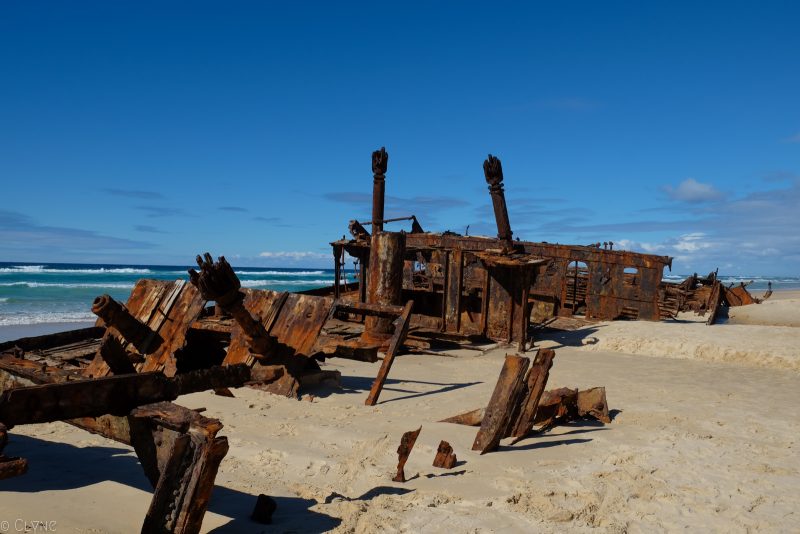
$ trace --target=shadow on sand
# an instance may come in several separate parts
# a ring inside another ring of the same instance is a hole
[[[122,447],[78,447],[68,444],[44,440],[32,437],[12,434],[4,453],[13,456],[21,456],[28,459],[29,469],[25,475],[0,481],[0,493],[8,491],[31,493],[56,490],[69,490],[88,486],[110,480],[152,494],[153,490],[132,450]],[[262,532],[268,529],[299,532],[323,532],[333,529],[341,523],[340,519],[309,510],[318,503],[313,500],[291,497],[273,497],[278,506],[270,527],[249,520],[258,495],[252,494],[216,485],[213,491],[208,511],[231,518],[230,522],[213,530],[218,533],[237,532]],[[376,488],[359,499],[368,499],[380,494],[380,488]],[[144,512],[140,520],[144,522]]]

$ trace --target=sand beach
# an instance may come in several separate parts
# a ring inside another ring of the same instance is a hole
[[[189,408],[207,407],[207,415],[221,419],[231,447],[219,471],[203,530],[209,532],[612,532],[734,531],[785,532],[796,530],[800,505],[800,467],[796,451],[800,434],[800,331],[797,327],[800,292],[785,291],[762,304],[737,309],[723,325],[707,326],[690,316],[676,321],[595,323],[574,331],[538,331],[536,345],[557,349],[548,387],[606,387],[613,423],[580,422],[562,426],[482,456],[470,450],[476,428],[436,421],[487,404],[508,347],[487,344],[480,350],[456,350],[434,355],[407,355],[397,358],[378,406],[366,407],[363,402],[378,365],[334,358],[324,366],[342,372],[341,388],[319,387],[297,401],[246,388],[236,390],[234,399],[201,392],[177,400]],[[13,522],[55,521],[59,532],[138,532],[152,493],[131,449],[61,423],[15,427],[5,453],[29,458],[30,471],[22,477],[0,481],[0,519]],[[421,426],[422,432],[405,468],[409,482],[392,483],[400,435]],[[272,496],[279,505],[271,526],[254,523],[248,518],[259,492]],[[440,439],[450,442],[460,461],[452,470],[431,466]]]

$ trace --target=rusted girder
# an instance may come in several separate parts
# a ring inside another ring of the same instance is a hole
[[[129,312],[127,308],[107,294],[96,297],[91,308],[92,312],[102,319],[106,325],[115,328],[125,340],[131,343],[141,352],[145,351],[146,347],[156,334],[146,325],[141,322]]]
[[[263,325],[251,315],[243,305],[244,295],[240,290],[241,283],[230,265],[222,255],[216,263],[207,251],[203,257],[197,256],[196,261],[201,270],[199,273],[193,269],[189,269],[190,281],[198,288],[205,299],[214,301],[233,317],[244,333],[246,340],[251,352],[260,355],[266,355],[275,347],[275,341],[268,333]]]
[[[183,394],[224,387],[237,387],[251,381],[258,381],[263,366],[251,368],[243,364],[220,367],[213,367],[185,373],[170,379],[160,372],[137,373],[125,375],[117,375],[95,379],[78,380],[10,389],[0,394],[0,421],[10,427],[15,425],[51,422],[86,417],[97,417],[107,414],[126,415],[135,407],[161,401],[172,400]]]
[[[375,150],[372,154],[373,188],[373,204],[372,208],[373,234],[377,233],[383,230],[384,209],[385,187],[385,176],[387,169],[389,156],[384,147],[379,150]]]
[[[486,181],[489,185],[489,190],[491,195],[498,232],[498,239],[504,242],[506,249],[510,250],[512,246],[512,235],[503,188],[503,173],[501,163],[499,159],[489,154],[488,158],[484,161],[483,166]]]

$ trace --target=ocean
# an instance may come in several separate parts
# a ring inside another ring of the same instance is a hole
[[[188,279],[188,266],[80,264],[46,264],[0,263],[0,326],[93,321],[97,318],[89,310],[95,297],[107,293],[120,302],[126,302],[135,282],[142,278],[165,279]],[[285,291],[299,291],[333,285],[335,275],[332,269],[247,268],[234,268],[244,287]],[[353,274],[348,272],[348,281],[354,281]]]
[[[96,296],[107,293],[121,302],[126,301],[136,281],[141,278],[170,279],[188,279],[187,267],[179,266],[85,264],[46,264],[0,263],[0,326],[94,321],[95,317],[89,309]],[[235,268],[243,287],[287,291],[299,291],[332,285],[334,278],[333,269],[247,268]],[[761,296],[771,280],[773,289],[800,289],[800,277],[734,276],[720,275],[720,280],[726,284],[753,281],[750,287],[755,296]],[[667,273],[665,280],[680,281],[688,275]],[[354,274],[348,271],[348,281],[354,281]]]

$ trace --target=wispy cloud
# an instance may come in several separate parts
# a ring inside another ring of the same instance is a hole
[[[139,232],[149,233],[166,234],[167,232],[157,227],[152,226],[148,225],[134,225],[134,229]]]
[[[236,206],[222,206],[224,207],[220,207],[217,209],[221,211],[232,212],[247,212],[248,210],[244,208]]]
[[[109,250],[148,249],[154,247],[152,243],[105,235],[94,231],[68,227],[42,225],[29,216],[14,211],[0,210],[0,255],[7,257],[20,257],[24,255],[36,254],[49,257],[67,252],[92,253]]]
[[[423,225],[435,224],[437,213],[449,209],[468,206],[468,202],[461,198],[454,196],[427,196],[399,197],[389,195],[385,196],[385,218],[391,218],[415,215]],[[367,220],[371,211],[372,198],[370,194],[358,192],[332,192],[323,194],[324,199],[350,205],[355,209],[353,216]]]
[[[295,262],[306,260],[313,260],[328,259],[332,258],[331,254],[326,254],[308,251],[266,251],[259,254],[260,258],[284,260]]]
[[[797,133],[785,139],[784,138],[784,142],[791,143],[800,143],[800,132]]]
[[[538,107],[548,109],[571,111],[585,111],[594,109],[599,106],[598,102],[589,99],[578,97],[562,97],[560,98],[544,99],[537,102]]]
[[[724,197],[723,193],[715,188],[713,185],[700,182],[692,178],[688,178],[680,183],[677,187],[669,185],[663,187],[663,190],[670,199],[683,202],[694,203],[698,203],[718,200]]]
[[[272,224],[279,223],[283,220],[282,219],[278,217],[270,217],[256,216],[252,218],[255,221]]]
[[[163,195],[159,192],[143,190],[133,190],[114,188],[103,188],[103,192],[111,195],[139,199],[148,199],[152,200],[157,199],[164,199]]]
[[[144,212],[148,218],[155,218],[179,216],[190,216],[187,212],[180,208],[166,206],[136,206],[136,209]]]

